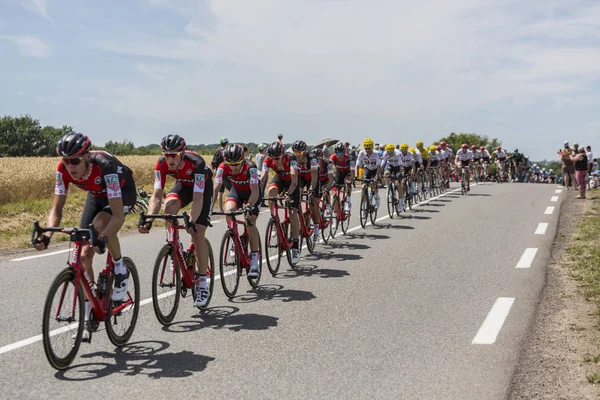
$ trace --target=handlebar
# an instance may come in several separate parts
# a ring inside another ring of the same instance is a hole
[[[48,227],[41,227],[38,221],[34,221],[30,244],[33,245],[40,243],[40,238],[44,232],[58,232],[70,235],[72,242],[81,241],[86,241],[89,239],[90,243],[90,247],[98,247],[100,254],[104,253],[106,249],[106,246],[104,242],[98,240],[98,233],[92,224],[89,225],[89,229],[81,228]]]
[[[139,219],[138,226],[146,225],[147,219],[153,218],[151,219],[162,219],[170,222],[174,225],[178,225],[179,219],[183,219],[184,223],[183,225],[187,231],[191,226],[195,231],[195,224],[191,220],[186,211],[181,214],[145,214],[142,212]]]

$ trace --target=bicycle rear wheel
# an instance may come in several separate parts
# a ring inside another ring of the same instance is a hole
[[[368,215],[367,215],[369,210],[368,208],[369,206],[368,195],[366,191],[364,192],[361,198],[360,209],[360,216],[359,214],[361,227],[364,229],[366,226]]]
[[[258,256],[259,269],[259,273],[258,277],[254,278],[252,278],[247,275],[247,279],[250,285],[254,288],[258,287],[262,273],[262,255],[260,251],[261,246],[260,235],[258,238],[259,242],[258,249],[259,249]],[[250,265],[251,263],[251,251],[248,244],[248,248],[246,249],[248,253],[248,259]]]
[[[159,322],[163,325],[167,325],[172,322],[177,312],[180,299],[181,289],[181,279],[179,266],[175,261],[173,254],[173,247],[169,244],[165,244],[160,251],[155,261],[153,272],[152,285],[152,301],[155,314]]]
[[[387,206],[388,212],[390,219],[393,219],[394,215],[395,204],[396,200],[394,194],[394,187],[393,183],[389,182],[387,189]]]
[[[310,209],[303,214],[304,222],[306,227],[309,234],[306,238],[306,243],[309,253],[313,254],[314,252],[316,239],[314,237],[314,224],[312,220],[312,214]],[[302,245],[299,246],[302,247]]]
[[[132,335],[135,328],[139,311],[140,295],[139,276],[135,265],[132,259],[128,257],[123,257],[124,264],[129,274],[128,292],[122,301],[115,301],[109,300],[113,289],[114,274],[111,274],[108,283],[109,286],[107,292],[109,302],[105,324],[107,334],[111,343],[119,347],[125,345],[129,340]]]
[[[321,230],[321,235],[323,243],[327,244],[329,240],[331,234],[331,230],[332,212],[331,208],[324,195],[322,201],[322,206],[320,209],[320,217],[321,225],[324,225]]]
[[[372,226],[376,224],[376,222],[378,212],[378,208],[375,203],[376,202],[375,198],[375,194],[373,193],[369,207],[369,215]]]
[[[272,275],[275,276],[279,269],[281,261],[282,255],[281,245],[279,239],[279,235],[277,234],[276,221],[271,217],[266,227],[265,240],[265,250],[267,266]]]
[[[46,357],[52,367],[58,370],[65,370],[73,361],[81,344],[84,325],[85,310],[82,287],[75,287],[75,271],[71,268],[64,268],[55,279],[49,289],[44,306],[42,326],[43,345]],[[76,331],[73,339],[73,330]]]
[[[240,256],[234,242],[234,234],[228,229],[224,234],[221,242],[220,251],[220,260],[219,267],[222,286],[225,294],[229,298],[233,298],[237,291],[239,285],[240,271]]]
[[[338,198],[335,198],[332,204],[332,217],[330,227],[330,238],[334,238],[337,233],[339,221],[339,217],[343,212],[343,210],[339,208],[342,207]]]

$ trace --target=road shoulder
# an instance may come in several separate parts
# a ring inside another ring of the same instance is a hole
[[[568,256],[566,250],[577,228],[577,222],[592,206],[592,200],[582,202],[574,199],[575,194],[568,191],[560,209],[559,226],[554,243],[550,264],[547,269],[546,284],[536,311],[536,317],[528,335],[523,342],[520,362],[513,376],[508,399],[600,399],[600,386],[589,383],[586,377],[591,374],[598,373],[598,364],[591,362],[585,362],[586,355],[599,355],[598,345],[600,338],[598,327],[597,305],[592,301],[587,301],[578,286],[578,282],[572,279],[569,272],[569,267],[565,266]]]

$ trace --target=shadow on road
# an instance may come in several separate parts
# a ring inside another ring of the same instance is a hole
[[[423,220],[431,219],[431,217],[422,215],[414,215],[413,214],[412,219]],[[437,210],[430,210],[434,212]],[[420,211],[424,211],[426,210],[422,210]]]
[[[274,284],[264,284],[244,294],[239,295],[230,300],[231,302],[238,303],[249,303],[263,300],[267,301],[274,300],[278,300],[283,302],[302,301],[309,301],[314,299],[317,297],[311,292],[302,290],[284,289],[284,285]]]
[[[114,353],[102,351],[83,355],[80,358],[101,358],[103,362],[92,362],[73,366],[66,370],[57,372],[55,375],[58,379],[68,381],[85,381],[107,377],[114,374],[120,374],[124,376],[135,376],[146,375],[150,378],[156,379],[169,378],[183,378],[191,376],[195,373],[204,371],[210,362],[216,358],[197,354],[190,351],[182,351],[174,353],[163,352],[170,347],[169,343],[161,341],[142,341],[131,343],[116,349]]]
[[[487,197],[491,196],[490,194],[478,193],[470,193],[467,195],[472,196],[483,196]]]
[[[274,279],[287,279],[294,278],[300,276],[304,276],[309,277],[314,276],[318,276],[322,278],[339,278],[351,275],[347,271],[343,270],[324,268],[320,268],[315,265],[302,265],[297,267],[295,271],[289,271],[289,273],[283,274],[278,274]]]
[[[167,326],[162,327],[163,331],[178,333],[183,333],[195,331],[208,328],[217,329],[226,329],[237,332],[244,330],[265,330],[277,326],[279,318],[267,315],[256,314],[252,313],[248,314],[238,314],[239,308],[231,306],[220,306],[216,307],[211,307],[191,317],[195,320],[179,321]]]
[[[347,241],[341,242],[343,241],[331,241],[326,245],[333,249],[339,249],[362,250],[366,250],[370,248],[371,246],[365,244],[357,243],[350,243]],[[307,255],[307,258],[312,257],[318,259],[320,254],[319,252],[319,254],[311,255]]]
[[[433,213],[437,213],[441,212],[439,210],[431,209],[425,209],[422,208],[418,211],[420,212]],[[434,205],[437,206],[446,206],[444,205]]]
[[[337,253],[334,251],[321,251],[318,255],[317,259],[322,260],[336,260],[340,261],[359,260],[363,258],[363,256],[359,254]],[[311,258],[308,260],[314,261],[316,258]]]
[[[410,226],[402,225],[398,225],[390,223],[384,223],[386,224],[382,224],[378,225],[378,228],[393,229],[401,229],[406,230],[415,229],[414,227]]]
[[[390,237],[391,236],[385,235],[372,233],[368,233],[363,231],[363,232],[356,233],[352,233],[349,237],[349,238],[354,239],[368,239],[372,240],[389,239]],[[370,225],[376,228],[382,229],[381,228],[382,226],[385,227],[385,224],[378,223],[377,225]]]

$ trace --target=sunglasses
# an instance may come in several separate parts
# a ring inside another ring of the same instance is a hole
[[[78,157],[80,158],[68,159],[63,158],[62,161],[64,165],[79,165],[82,161],[83,157]]]
[[[235,162],[226,162],[227,165],[232,166],[237,166],[242,165],[240,164],[244,161],[242,159],[241,161]]]
[[[175,153],[161,153],[167,158],[176,158],[180,156],[182,154],[179,152]]]
[[[283,156],[278,156],[280,157],[270,157],[274,160],[277,161],[281,159],[282,159]]]
[[[388,151],[387,154],[390,155],[395,155],[395,152],[393,151]]]
[[[369,150],[373,149],[373,147],[364,147],[365,150]]]
[[[293,154],[295,155],[299,155],[297,156],[302,155],[305,153],[302,151],[294,151]]]

